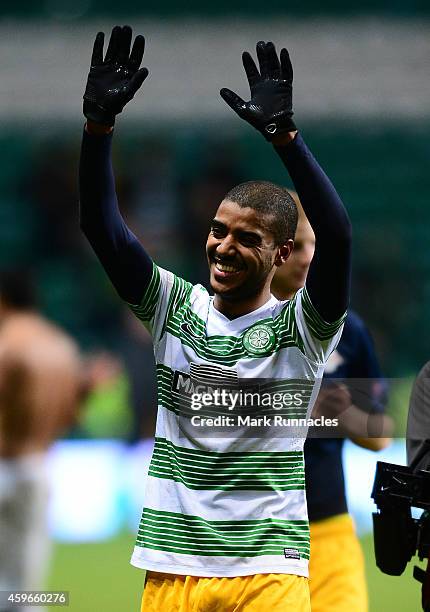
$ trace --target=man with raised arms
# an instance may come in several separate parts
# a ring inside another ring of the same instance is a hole
[[[300,136],[292,119],[292,67],[286,48],[278,56],[273,43],[257,43],[258,69],[249,52],[242,56],[252,95],[247,103],[230,90],[221,89],[221,96],[238,115],[263,134],[287,168],[316,236],[315,253],[304,288],[290,301],[279,301],[270,294],[270,284],[276,269],[287,260],[292,250],[298,212],[287,190],[263,181],[252,181],[233,188],[222,201],[211,224],[206,247],[213,297],[200,285],[195,286],[156,265],[122,219],[117,203],[111,160],[111,144],[115,116],[122,111],[149,74],[141,65],[145,39],[137,35],[133,45],[131,28],[115,26],[104,57],[102,32],[96,38],[84,101],[84,113],[87,119],[83,139],[80,170],[81,226],[121,298],[126,301],[152,334],[156,361],[159,403],[154,452],[149,470],[145,502],[132,563],[148,571],[141,605],[145,612],[185,610],[285,611],[310,612],[308,584],[309,532],[306,508],[303,462],[303,437],[239,436],[197,438],[192,429],[181,427],[181,405],[177,383],[178,377],[229,384],[252,379],[275,379],[290,386],[290,391],[304,393],[305,414],[310,414],[325,364],[340,338],[349,295],[351,226],[339,196]]]

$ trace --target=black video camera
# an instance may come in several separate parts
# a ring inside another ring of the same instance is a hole
[[[377,462],[375,479],[371,496],[377,505],[378,512],[373,513],[374,543],[376,564],[381,571],[390,575],[401,575],[410,559],[417,553],[420,560],[430,557],[430,471],[420,470],[416,473],[409,467],[381,462]],[[414,567],[414,576],[422,585],[422,604],[424,612],[430,612],[430,560],[425,571],[418,567]],[[412,507],[425,510],[418,519],[412,518]]]

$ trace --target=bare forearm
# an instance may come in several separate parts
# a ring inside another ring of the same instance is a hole
[[[350,437],[351,441],[356,445],[371,451],[378,452],[386,448],[390,445],[392,441],[391,437],[372,438],[360,437]]]
[[[351,405],[339,415],[339,425],[344,435],[349,438],[358,445],[371,450],[382,450],[390,443],[393,432],[393,426],[392,419],[388,416],[384,414],[370,414],[354,405]]]

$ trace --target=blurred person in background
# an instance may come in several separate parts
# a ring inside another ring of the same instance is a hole
[[[367,608],[367,594],[363,556],[353,523],[347,509],[342,462],[343,438],[321,437],[321,432],[316,429],[309,434],[304,446],[305,459],[306,491],[311,539],[311,551],[309,573],[312,612],[365,612]],[[363,322],[355,312],[349,310],[339,344],[328,360],[323,377],[334,382],[321,389],[312,416],[338,417],[342,433],[360,446],[376,451],[384,448],[390,443],[391,421],[383,412],[386,399],[385,387],[371,337]],[[315,235],[296,194],[291,192],[296,202],[299,214],[293,252],[287,262],[277,269],[272,284],[272,293],[279,299],[290,299],[304,286],[315,249]],[[348,389],[348,379],[352,383]]]
[[[69,335],[38,312],[35,286],[29,274],[20,269],[10,269],[0,273],[0,591],[38,590],[44,587],[50,552],[47,516],[50,490],[46,465],[47,452],[53,443],[77,423],[80,407],[91,391],[118,377],[119,364],[113,356],[107,353],[97,353],[84,360],[80,356],[77,344]],[[15,605],[9,609],[26,611],[29,607]],[[1,612],[10,610],[0,605]]]
[[[118,348],[128,380],[129,389],[128,396],[128,402],[132,417],[131,427],[128,437],[128,443],[134,444],[145,438],[153,438],[155,429],[157,410],[156,370],[151,336],[147,330],[133,314],[128,309],[124,309],[123,316],[123,325]]]
[[[53,442],[75,423],[79,403],[88,386],[83,381],[80,358],[76,344],[66,333],[38,313],[34,288],[30,278],[21,270],[9,270],[0,274],[0,591],[42,589],[50,550],[47,526],[47,509],[49,493],[45,461],[47,452]],[[10,609],[27,610],[14,604]],[[10,608],[0,608],[2,612]]]
[[[290,302],[281,302],[270,296],[270,283],[276,268],[290,256],[297,217],[295,203],[285,189],[263,181],[253,181],[237,186],[225,196],[213,219],[206,247],[214,298],[200,285],[194,286],[155,264],[126,225],[119,210],[111,161],[112,133],[116,115],[130,102],[149,72],[140,66],[144,50],[144,37],[137,36],[133,45],[131,27],[114,27],[105,55],[103,33],[97,34],[84,99],[85,126],[80,163],[81,226],[119,294],[151,332],[156,356],[159,394],[156,442],[148,479],[146,498],[132,563],[147,570],[141,610],[203,609],[271,610],[310,610],[307,574],[309,548],[302,454],[303,437],[247,439],[242,434],[219,440],[185,430],[175,377],[192,380],[208,374],[214,379],[252,380],[257,374],[306,387],[303,410],[310,410],[315,385],[341,334],[349,292],[351,229],[347,214],[332,184],[309,152],[292,119],[292,68],[286,48],[278,55],[273,43],[257,43],[258,69],[249,52],[242,55],[252,98],[246,103],[230,90],[221,89],[221,96],[237,114],[262,133],[277,151],[298,189],[319,240],[305,288]],[[250,462],[266,469],[250,468]]]

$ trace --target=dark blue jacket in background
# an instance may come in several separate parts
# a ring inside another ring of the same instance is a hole
[[[346,319],[343,333],[337,348],[331,356],[326,367],[324,378],[343,379],[347,385],[349,379],[354,379],[351,390],[353,403],[368,411],[383,412],[386,400],[386,385],[383,380],[371,337],[364,323],[356,313],[350,311]],[[316,521],[347,512],[347,508],[342,460],[342,449],[344,440],[340,438],[308,438],[305,444],[306,491],[309,517],[310,521]],[[360,379],[360,397],[353,397],[357,379]],[[366,397],[368,398],[368,406],[363,404]]]

